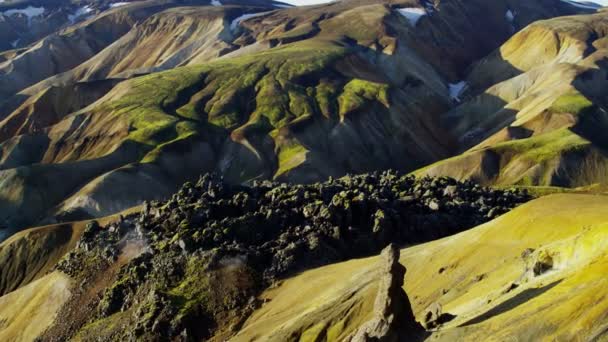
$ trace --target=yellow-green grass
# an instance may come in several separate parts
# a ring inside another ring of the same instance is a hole
[[[550,111],[560,113],[568,113],[577,115],[581,113],[585,110],[593,107],[595,105],[588,98],[577,92],[566,94],[556,99],[552,106],[550,107]]]
[[[57,271],[55,271],[18,290],[4,296],[0,298],[0,340],[5,341],[33,341],[52,324],[60,308],[67,300],[70,294],[70,289],[71,285],[68,277]]]
[[[327,334],[337,341],[343,339],[361,324],[371,318],[375,294],[377,287],[376,280],[378,276],[377,257],[350,261],[305,272],[300,275],[285,281],[278,286],[265,292],[261,297],[267,302],[249,318],[239,333],[231,341],[298,341],[296,340],[313,341],[323,340],[319,335]]]
[[[593,144],[568,128],[562,128],[547,133],[533,136],[525,139],[511,140],[487,147],[468,151],[460,155],[437,162],[413,172],[415,176],[434,175],[444,175],[459,178],[466,178],[481,172],[494,172],[490,170],[484,170],[482,161],[484,154],[490,154],[496,156],[498,169],[492,180],[485,180],[489,185],[502,186],[516,185],[525,186],[553,186],[553,176],[556,171],[556,166],[561,162],[568,162],[562,158],[577,153],[592,153],[595,149]],[[570,175],[572,184],[579,184],[591,181],[596,181],[596,173],[601,173],[604,168],[601,161],[593,159],[586,164],[581,166],[580,173]]]
[[[63,256],[73,249],[82,234],[86,225],[90,220],[82,221],[50,225],[23,230],[13,235],[0,244],[0,262],[2,269],[0,276],[0,295],[17,289],[39,279],[49,272]],[[99,224],[104,225],[117,219],[119,214],[98,219]],[[123,215],[137,211],[139,207],[135,207],[119,213]]]
[[[608,279],[604,276],[608,268],[608,216],[608,196],[557,194],[534,200],[488,223],[451,237],[402,250],[401,261],[407,269],[404,286],[417,317],[423,318],[427,306],[440,302],[444,311],[456,315],[455,319],[441,328],[428,340],[484,340],[587,340],[608,323]],[[378,279],[377,256],[340,263],[305,272],[286,281],[262,295],[270,301],[254,313],[234,340],[275,340],[294,341],[311,337],[339,341],[344,335],[333,333],[336,329],[342,333],[352,331],[369,318],[374,295],[374,284]],[[535,258],[542,254],[553,257],[553,269],[535,277],[530,270]],[[342,304],[361,309],[346,317],[340,308]],[[522,257],[529,248],[530,257]]]
[[[155,162],[171,146],[184,141],[197,140],[214,141],[231,133],[236,142],[247,144],[242,139],[250,136],[263,137],[269,134],[274,140],[279,129],[317,118],[323,120],[357,110],[371,103],[379,103],[389,107],[389,85],[353,78],[342,73],[335,67],[336,63],[350,54],[350,49],[330,41],[316,40],[289,44],[251,55],[222,59],[203,65],[182,67],[137,78],[120,84],[92,111],[108,113],[110,118],[121,121],[129,127],[128,139],[138,142],[143,148],[141,162]],[[305,152],[302,147],[295,154],[291,146],[277,146],[279,165],[275,173],[279,175],[301,165],[304,160]],[[318,80],[319,84],[310,84],[310,80]],[[260,139],[253,139],[248,142],[253,144]]]

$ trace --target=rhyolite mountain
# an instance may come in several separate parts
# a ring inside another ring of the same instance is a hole
[[[608,12],[591,3],[557,0],[345,0],[322,5],[295,7],[274,0],[156,0],[134,1],[84,0],[0,0],[0,341],[167,341],[315,341],[606,340],[606,243],[608,159],[608,94]]]
[[[4,52],[0,72],[0,220],[12,232],[32,225],[106,216],[150,200],[167,198],[180,184],[208,171],[220,173],[233,184],[265,179],[295,182],[313,182],[333,176],[393,168],[407,173],[463,152],[462,133],[476,112],[468,110],[456,125],[450,120],[460,109],[476,104],[474,95],[483,96],[500,110],[501,97],[485,90],[512,74],[512,70],[486,71],[482,66],[501,58],[496,49],[531,30],[527,29],[508,40],[518,31],[539,20],[565,15],[586,14],[564,20],[577,22],[603,16],[591,9],[556,0],[532,1],[346,1],[317,6],[287,8],[285,4],[268,2],[153,1],[125,4],[105,10],[21,48]],[[589,177],[575,183],[596,182],[597,178]],[[488,127],[484,134],[494,133],[500,127]],[[470,86],[457,91],[464,78]],[[602,31],[598,28],[595,41],[601,41]],[[544,59],[533,57],[538,64],[541,68]],[[548,183],[544,178],[532,184]],[[504,128],[515,123],[503,121]],[[411,15],[423,11],[420,18]]]

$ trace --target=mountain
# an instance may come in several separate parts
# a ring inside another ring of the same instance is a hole
[[[467,79],[469,90],[465,92],[466,101],[443,115],[443,120],[454,129],[464,153],[422,169],[416,174],[447,175],[463,179],[472,179],[485,184],[509,185],[514,184],[544,186],[581,187],[605,182],[608,168],[606,156],[608,144],[602,132],[607,128],[606,97],[602,90],[606,85],[606,50],[603,45],[607,38],[602,34],[608,22],[603,11],[592,15],[558,18],[534,23],[514,36],[500,48],[474,65]]]
[[[229,3],[225,6],[201,6],[209,3],[193,1],[145,1],[112,9],[48,37],[1,64],[0,87],[5,95],[1,118],[0,217],[13,232],[27,226],[106,216],[149,200],[166,198],[184,181],[192,180],[205,171],[217,171],[233,182],[246,182],[257,179],[309,182],[343,174],[393,168],[409,172],[456,154],[456,135],[440,123],[443,115],[454,107],[454,95],[450,85],[466,75],[464,71],[508,39],[513,32],[541,18],[590,11],[559,1],[510,1],[466,1],[385,3],[372,1],[348,1],[319,6],[279,9],[272,3]],[[413,22],[409,13],[422,10],[426,15]],[[62,51],[72,51],[69,59],[61,56]],[[76,54],[74,45],[85,48]],[[26,66],[39,65],[41,70]]]
[[[607,53],[608,11],[593,3],[559,0],[346,0],[311,6],[296,6],[268,0],[0,0],[0,340],[5,341],[333,341],[606,340],[605,241],[608,177]]]

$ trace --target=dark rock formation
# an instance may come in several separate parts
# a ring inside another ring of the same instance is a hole
[[[415,243],[446,236],[480,224],[530,199],[526,193],[514,190],[495,190],[446,178],[416,178],[390,171],[339,178],[311,185],[297,185],[257,182],[250,187],[226,184],[216,175],[204,175],[195,184],[187,183],[168,201],[146,203],[140,213],[126,216],[104,228],[94,223],[88,226],[76,248],[57,267],[84,286],[71,305],[80,308],[86,296],[90,310],[72,317],[70,311],[60,314],[63,322],[71,322],[70,333],[49,333],[49,337],[67,339],[87,321],[101,321],[121,312],[122,326],[136,327],[114,331],[108,339],[167,340],[184,335],[197,339],[205,339],[223,329],[238,325],[257,305],[256,295],[277,280],[303,270],[353,258],[376,254],[389,243]],[[377,315],[387,321],[378,321],[377,332],[392,330],[393,322],[414,322],[407,298],[400,290],[405,270],[398,262],[398,252],[392,247],[384,251],[382,291],[387,295],[377,297]],[[99,286],[101,274],[106,282],[97,296],[91,297],[86,286]],[[419,326],[399,323],[398,335],[418,331]]]

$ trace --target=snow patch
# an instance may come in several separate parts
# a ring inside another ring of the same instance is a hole
[[[460,102],[460,95],[463,93],[467,86],[467,83],[464,81],[459,81],[461,82],[449,84],[448,86],[450,97],[454,100],[458,102]]]
[[[218,0],[211,0],[211,5],[214,6],[222,6],[222,3]]]
[[[92,12],[93,12],[93,9],[87,5],[76,10],[73,15],[68,15],[68,18],[71,23],[73,23],[78,19],[83,16]]]
[[[230,30],[234,32],[235,31],[236,31],[241,22],[248,19],[261,16],[270,12],[269,10],[268,12],[250,13],[241,15],[233,20],[230,25]]]
[[[509,22],[510,26],[511,33],[515,33],[516,29],[514,22],[516,14],[516,13],[509,9],[505,14],[505,19]]]
[[[276,4],[272,5],[277,8],[292,8],[295,6],[290,5]]]
[[[608,2],[604,0],[598,1],[588,1],[590,2],[583,1],[563,0],[561,0],[562,2],[570,4],[570,5],[578,7],[584,9],[596,10],[604,5],[608,5]]]
[[[110,4],[110,8],[114,8],[122,6],[127,5],[130,3],[128,2],[115,2],[117,3]]]
[[[3,12],[0,12],[5,16],[11,16],[15,14],[21,14],[25,15],[28,19],[28,24],[30,24],[32,18],[42,15],[45,11],[45,7],[38,7],[28,6],[27,8],[23,9],[14,9]]]
[[[16,48],[19,43],[20,39],[16,39],[16,40],[10,43],[13,48]]]
[[[419,8],[401,8],[396,10],[407,19],[413,25],[411,26],[416,26],[417,22],[424,16],[428,14],[426,10],[427,9]]]

